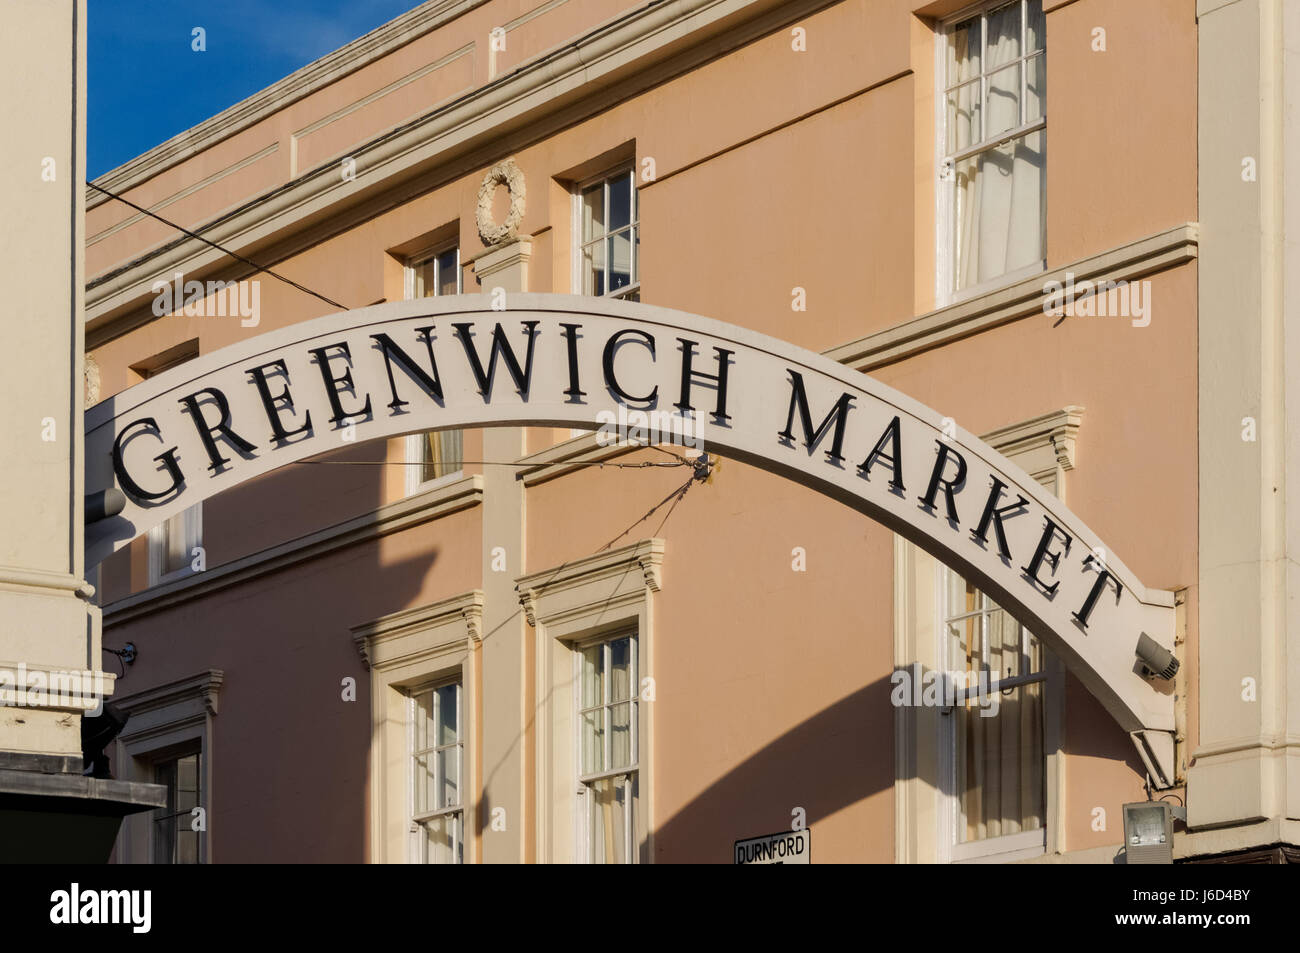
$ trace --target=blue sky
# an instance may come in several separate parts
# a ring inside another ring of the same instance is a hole
[[[88,178],[96,178],[419,4],[419,0],[88,0]],[[192,50],[194,27],[206,30],[206,52]]]

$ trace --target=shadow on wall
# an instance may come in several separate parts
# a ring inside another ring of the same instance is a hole
[[[225,673],[212,733],[213,774],[209,783],[212,862],[365,862],[368,850],[371,729],[370,679],[350,636],[349,627],[422,602],[434,567],[450,566],[445,546],[425,544],[423,552],[403,558],[384,557],[383,538],[370,538],[104,628],[104,645],[113,649],[133,641],[140,654],[114,692],[126,697],[215,668]],[[295,533],[323,528],[384,505],[384,467],[314,466],[275,471],[236,492],[212,498],[204,523],[224,523],[220,535],[256,539],[277,507],[300,511],[288,521]],[[302,495],[305,483],[318,497],[324,487],[347,495],[346,513]],[[336,459],[382,459],[385,445],[379,441],[332,456]],[[354,679],[354,702],[344,699],[343,679]],[[436,524],[425,524],[405,532],[434,533]],[[313,488],[303,471],[318,477]],[[123,777],[122,766],[113,764],[114,774]],[[316,525],[303,525],[313,514]]]
[[[662,862],[733,863],[733,841],[788,830],[795,806],[804,809],[806,827],[827,829],[820,840],[814,830],[812,858],[827,857],[827,834],[836,838],[832,856],[844,862],[892,863],[894,859],[895,709],[890,699],[895,685],[886,677],[848,695],[776,738],[713,783],[660,825],[656,832],[656,859]],[[1113,733],[1089,732],[1083,750],[1071,750],[1067,731],[1065,753],[1077,757],[1121,758],[1140,776],[1142,768],[1124,733],[1114,725]],[[879,821],[876,829],[862,830],[826,822],[839,812],[872,797],[884,800],[869,813]],[[1110,720],[1099,704],[1067,673],[1069,707],[1078,716]],[[918,772],[913,764],[910,776],[951,794],[952,780]],[[1116,845],[1115,864],[1124,864],[1122,845]]]

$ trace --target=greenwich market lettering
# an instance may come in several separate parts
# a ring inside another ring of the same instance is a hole
[[[220,472],[232,464],[232,454],[247,459],[312,431],[312,411],[304,410],[301,421],[290,430],[285,419],[297,423],[296,405],[284,359],[245,368],[262,410],[262,419],[241,420],[236,430],[228,396],[215,386],[202,387],[177,399],[207,454],[207,471]],[[1029,513],[1029,501],[1018,493],[1015,503],[998,507],[1008,485],[995,477],[983,505],[969,505],[964,522],[957,501],[966,488],[967,463],[961,452],[939,439],[924,493],[915,497],[923,511],[957,530],[965,528],[973,545],[986,546],[992,529],[1001,559],[1013,560],[1004,521]],[[475,342],[475,324],[459,321],[451,326],[483,401],[491,402],[500,367],[506,368],[516,393],[525,398],[531,393],[539,321],[520,321],[516,329],[501,321],[492,324],[486,361]],[[826,441],[825,464],[842,469],[849,415],[855,408],[853,393],[842,393],[815,427],[803,374],[787,367],[789,397],[784,426],[774,431],[778,443],[788,448],[800,444],[810,456]],[[434,342],[437,325],[415,327],[409,341],[401,344],[386,332],[368,335],[382,354],[391,415],[405,413],[412,402],[399,394],[398,378],[422,390],[427,401],[446,406]],[[351,345],[345,340],[307,350],[321,377],[318,395],[328,402],[332,428],[373,419],[376,412],[370,384],[353,379]],[[162,500],[184,491],[186,476],[173,445],[153,458],[167,474],[167,482],[150,488],[125,465],[124,444],[142,433],[161,443],[167,442],[156,419],[145,416],[124,426],[113,446],[113,465],[120,487],[141,502]],[[712,374],[696,365],[698,342],[677,336],[674,343],[682,355],[677,410],[694,417],[696,388],[714,391],[711,419],[718,426],[731,419],[727,413],[729,370],[736,352],[714,347]],[[1021,569],[1024,581],[1050,599],[1061,585],[1054,581],[1075,540],[1049,517],[1044,517],[1041,537]],[[641,329],[626,329],[609,336],[602,350],[602,384],[624,404],[651,407],[658,401],[658,386],[640,397],[620,385],[615,358],[621,347],[636,344],[653,364],[659,348],[655,335]],[[907,479],[898,416],[887,423],[856,469],[868,481],[874,466],[888,471],[890,491],[904,493]],[[1105,586],[1111,586],[1118,602],[1124,589],[1110,572],[1098,567],[1098,578],[1073,616],[1086,630]],[[565,325],[569,386],[564,393],[570,401],[585,393],[573,348],[584,326]],[[273,394],[268,372],[276,373],[281,388]],[[511,341],[511,330],[517,343],[522,337],[522,358]],[[260,445],[250,437],[263,432]]]
[[[554,295],[513,295],[504,313],[487,294],[379,304],[269,331],[164,372],[87,411],[87,494],[119,488],[126,497],[121,513],[86,526],[88,566],[187,507],[285,465],[343,448],[345,440],[371,441],[440,429],[499,426],[575,427],[597,432],[596,446],[636,443],[653,433],[772,472],[854,508],[935,555],[994,598],[1060,655],[1128,731],[1172,731],[1172,700],[1135,669],[1134,647],[1143,632],[1166,648],[1173,646],[1173,595],[1149,589],[1060,501],[974,436],[945,425],[942,415],[835,361],[745,329],[638,303]],[[795,530],[771,513],[773,545]]]

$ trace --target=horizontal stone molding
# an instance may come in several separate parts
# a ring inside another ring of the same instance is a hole
[[[222,670],[210,669],[200,673],[115,699],[113,705],[132,717],[174,708],[196,701],[201,703],[203,711],[211,715],[219,714],[219,696],[225,677]],[[123,733],[129,738],[139,732],[131,728]]]
[[[37,569],[0,566],[0,587],[45,590],[54,590],[71,594],[82,594],[87,592],[89,588],[86,581],[68,573]]]
[[[160,213],[169,206],[200,191],[225,178],[246,168],[263,159],[275,154],[279,149],[280,143],[275,141],[239,161],[173,193],[149,206],[149,212]],[[87,248],[147,218],[146,213],[134,212],[121,220],[89,236],[86,241]],[[110,197],[100,192],[92,192],[100,203],[109,201]]]
[[[1049,297],[1044,287],[1053,280],[1064,283],[1067,272],[1072,273],[1076,284],[1083,281],[1131,281],[1197,258],[1199,229],[1196,223],[1186,223],[1048,271],[1030,276],[988,293],[922,315],[823,352],[827,356],[863,373],[1019,319],[1035,317],[1056,322],[1044,310]],[[1082,317],[1064,320],[1089,320]]]
[[[612,608],[628,600],[643,599],[645,588],[657,593],[662,587],[662,570],[665,548],[663,539],[651,538],[517,578],[516,588],[528,622],[531,626],[562,621],[572,612],[590,613],[591,599],[570,599],[565,594],[590,591],[590,587],[612,582],[614,587],[608,592],[601,590],[601,608]]]
[[[830,5],[834,0],[800,0],[795,4],[770,0],[679,0],[670,4],[650,4],[633,10],[565,45],[534,58],[497,79],[351,151],[358,164],[355,179],[344,182],[333,163],[324,163],[220,218],[192,227],[209,240],[244,255],[290,239],[306,227],[386,194],[407,177],[438,168],[451,172],[455,160],[477,164],[478,149],[490,163],[500,156],[503,138],[550,113],[571,109],[615,82],[652,85],[722,51],[710,45],[698,58],[682,51],[717,38],[727,48],[738,46],[780,22]],[[153,279],[179,271],[197,278],[231,262],[228,256],[197,240],[182,235],[88,281],[86,295],[87,342],[91,349],[114,335],[103,326],[145,305]],[[96,183],[119,192],[128,187],[110,175]],[[593,100],[568,118],[593,112],[607,104]],[[657,66],[671,62],[668,72]],[[209,137],[205,148],[219,140]]]
[[[483,590],[475,589],[431,604],[388,614],[377,619],[351,627],[353,641],[366,668],[384,669],[415,662],[451,651],[467,648],[482,641]]]
[[[345,547],[402,531],[480,504],[483,496],[483,478],[477,474],[447,484],[437,486],[356,517],[208,570],[125,597],[104,608],[104,629],[222,590],[324,555]]]

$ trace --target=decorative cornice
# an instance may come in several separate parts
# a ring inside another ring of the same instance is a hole
[[[1036,316],[1051,321],[1045,312],[1049,296],[1044,286],[1053,281],[1065,284],[1067,272],[1072,273],[1074,282],[1133,280],[1197,258],[1200,228],[1194,223],[1186,223],[1055,269],[1025,278],[977,297],[933,311],[823,352],[825,356],[865,373],[1012,321]],[[1080,317],[1066,320],[1097,320]]]
[[[207,712],[214,717],[219,712],[219,694],[224,681],[224,671],[209,669],[198,674],[128,695],[113,698],[112,705],[130,716],[135,716],[190,700],[201,699]]]
[[[623,547],[573,561],[556,568],[529,574],[515,580],[521,606],[530,625],[536,628],[539,617],[539,605],[543,599],[565,591],[625,576],[633,567],[641,572],[643,586],[653,592],[661,591],[665,545],[663,539],[649,538]]]
[[[660,591],[662,587],[662,572],[663,550],[661,545],[658,551],[639,552],[636,557],[637,563],[643,574],[645,585],[654,592]]]
[[[398,611],[351,627],[352,640],[366,669],[374,668],[377,648],[381,645],[394,643],[435,630],[446,629],[445,633],[437,639],[434,648],[452,648],[462,644],[470,647],[481,643],[484,590],[475,589],[428,605]]]
[[[537,624],[537,608],[538,592],[534,589],[524,589],[519,592],[520,603],[529,626],[535,628]]]
[[[1074,469],[1077,437],[1084,411],[1084,407],[1071,405],[1054,412],[1038,416],[1022,422],[996,429],[984,435],[982,439],[1005,456],[1012,457],[1030,450],[1051,446],[1057,465],[1066,471]]]
[[[208,570],[125,597],[105,607],[103,611],[104,629],[216,592],[229,586],[260,578],[267,574],[354,544],[390,535],[480,504],[483,496],[483,477],[472,475],[448,484],[431,488],[349,520]]]

